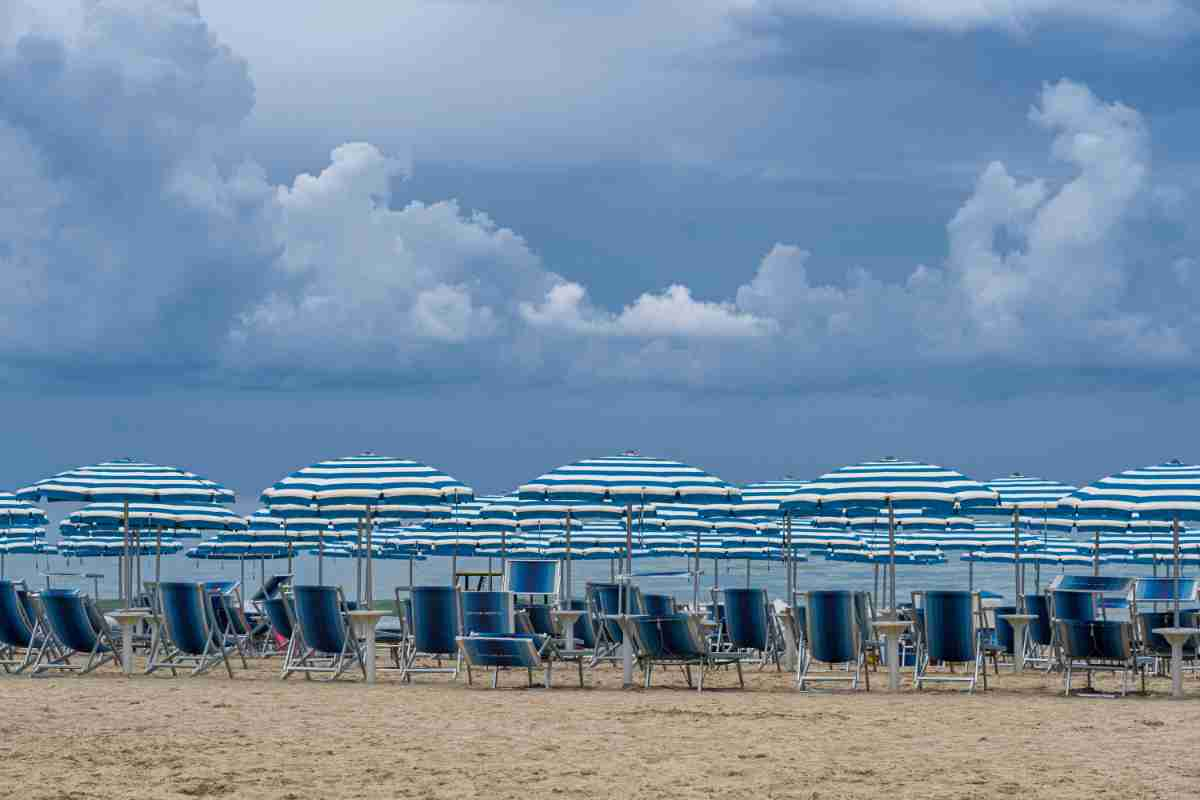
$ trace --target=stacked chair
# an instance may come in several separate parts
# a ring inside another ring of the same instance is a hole
[[[857,689],[861,680],[869,691],[869,675],[866,671],[866,649],[859,623],[854,592],[842,590],[826,590],[805,592],[805,650],[797,670],[797,685],[802,690],[810,689],[816,683],[849,683],[851,689]],[[815,669],[818,664],[827,665],[825,670]]]
[[[981,677],[986,691],[985,641],[989,634],[977,612],[978,594],[966,591],[928,591],[914,594],[914,604],[919,610],[921,621],[919,628],[916,659],[915,686],[920,691],[926,683],[942,682],[965,683],[967,692],[974,692]],[[934,668],[966,663],[970,671],[962,674]]]

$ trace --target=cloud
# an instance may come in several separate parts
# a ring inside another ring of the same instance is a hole
[[[1064,21],[1089,23],[1150,34],[1174,34],[1180,32],[1180,26],[1193,27],[1196,22],[1195,12],[1180,0],[1148,0],[1133,3],[1122,0],[967,0],[756,0],[752,2],[731,4],[743,13],[822,17],[859,22],[897,24],[919,28],[940,29],[958,32],[984,28],[1019,31],[1044,22]]]
[[[758,390],[961,380],[963,372],[1019,370],[1029,384],[1103,370],[1192,372],[1197,340],[1193,248],[1168,255],[1148,245],[1144,228],[1163,194],[1153,177],[1149,128],[1141,113],[1068,80],[1044,85],[1027,122],[1051,140],[1048,177],[1026,177],[998,161],[987,165],[947,226],[944,261],[914,265],[899,281],[857,268],[834,280],[816,280],[816,256],[796,244],[776,243],[731,297],[699,297],[681,265],[677,279],[610,309],[591,301],[587,285],[561,277],[519,233],[451,199],[398,203],[395,190],[411,172],[408,160],[361,141],[335,147],[325,168],[276,184],[235,146],[256,95],[245,63],[213,36],[193,3],[90,3],[75,34],[25,33],[0,55],[0,319],[0,363],[37,378],[121,380],[125,375],[255,385],[606,382]],[[1187,200],[1175,199],[1172,224],[1185,224]],[[1152,302],[1145,285],[1163,286],[1170,303]],[[871,220],[849,220],[870,236]]]

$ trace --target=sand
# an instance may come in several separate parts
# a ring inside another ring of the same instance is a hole
[[[140,676],[126,679],[107,666],[95,676],[0,676],[4,734],[0,748],[0,796],[28,798],[392,798],[676,797],[837,798],[1159,798],[1196,796],[1200,782],[1200,681],[1186,681],[1193,700],[1170,701],[1163,681],[1153,682],[1154,695],[1113,700],[1062,698],[1058,676],[999,676],[990,692],[969,696],[947,689],[889,695],[878,687],[868,694],[798,693],[784,674],[751,671],[748,690],[737,690],[734,672],[716,673],[703,694],[687,690],[679,673],[655,674],[663,688],[621,690],[619,672],[609,666],[588,673],[588,689],[469,688],[444,676],[423,676],[404,686],[390,673],[374,687],[347,681],[334,684],[276,679],[276,660],[255,662],[231,682],[222,673],[199,677]],[[524,674],[509,674],[501,686],[524,687]]]

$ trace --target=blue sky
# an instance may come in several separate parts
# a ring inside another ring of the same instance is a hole
[[[0,400],[11,427],[0,482],[12,486],[82,462],[126,454],[198,468],[249,496],[300,464],[366,449],[426,460],[485,490],[505,490],[562,461],[630,448],[696,463],[734,481],[814,474],[885,453],[941,461],[985,479],[1017,469],[1075,482],[1175,456],[1193,461],[1200,289],[1198,9],[1185,2],[775,0],[707,0],[685,3],[310,3],[8,1],[0,9]]]

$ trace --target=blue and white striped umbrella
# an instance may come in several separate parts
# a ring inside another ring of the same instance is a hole
[[[1140,520],[1191,521],[1200,520],[1200,465],[1185,465],[1176,459],[1162,464],[1129,470],[1101,479],[1062,498],[1060,505],[1073,509],[1082,517],[1132,518],[1134,514]]]
[[[214,504],[199,504],[129,503],[127,509],[124,503],[103,502],[90,504],[72,512],[64,522],[74,526],[85,526],[90,528],[115,530],[121,528],[126,514],[130,526],[142,529],[159,527],[178,529],[177,535],[201,535],[201,531],[232,530],[246,530],[248,521],[230,509]]]
[[[122,459],[65,471],[21,489],[15,494],[18,499],[34,502],[126,502],[185,503],[232,503],[236,499],[234,493],[220,484],[174,467],[161,466],[129,459]]]
[[[1076,487],[1051,480],[1026,476],[1020,473],[1013,473],[1007,476],[991,480],[986,485],[998,494],[998,508],[1006,511],[1017,510],[1056,510],[1060,500],[1078,490]]]
[[[803,486],[800,490],[781,501],[781,508],[807,517],[854,507],[893,508],[919,508],[931,513],[968,511],[996,505],[996,493],[984,485],[968,478],[954,470],[921,462],[889,458],[843,467]]]
[[[452,504],[473,500],[473,492],[469,487],[440,471],[420,462],[366,454],[319,462],[291,473],[261,493],[261,501],[276,517],[326,517],[365,516],[369,513],[379,521],[426,519],[435,514],[449,514]]]
[[[0,492],[0,528],[10,531],[23,528],[44,529],[48,524],[48,519],[44,510],[28,502],[18,499],[15,495],[5,492]]]
[[[713,504],[699,508],[699,513],[704,516],[751,517],[779,517],[783,516],[780,506],[782,500],[800,490],[806,482],[791,478],[787,479],[754,483],[741,486],[741,497],[739,502]]]
[[[60,540],[57,546],[58,553],[65,557],[85,558],[96,557],[104,558],[120,557],[125,554],[126,544],[123,538],[111,536],[86,536]],[[158,541],[145,541],[128,545],[134,555],[155,556],[162,554],[170,555],[181,551],[184,545],[180,540],[168,537]]]
[[[520,499],[585,504],[610,502],[620,505],[646,505],[659,502],[704,504],[737,501],[741,491],[726,482],[699,469],[676,461],[648,458],[632,452],[617,456],[587,459],[562,466],[518,488]]]

